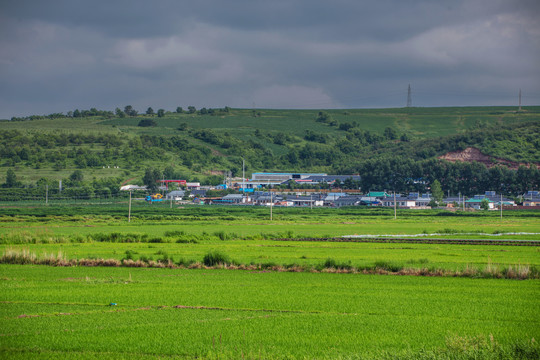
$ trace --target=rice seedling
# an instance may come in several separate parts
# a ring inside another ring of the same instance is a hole
[[[2,356],[12,358],[23,352],[29,357],[55,353],[56,357],[89,358],[102,355],[118,358],[129,352],[131,358],[158,357],[241,358],[252,357],[300,359],[324,358],[363,359],[493,359],[538,359],[538,344],[532,338],[538,338],[538,281],[523,282],[476,278],[389,276],[362,275],[345,276],[336,272],[275,272],[246,267],[244,271],[231,271],[236,265],[221,265],[224,270],[209,270],[194,263],[193,269],[169,269],[163,263],[151,271],[141,267],[36,267],[0,264],[0,309],[2,313]]]

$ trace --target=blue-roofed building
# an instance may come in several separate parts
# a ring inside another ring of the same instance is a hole
[[[340,184],[350,179],[356,181],[360,181],[361,177],[358,175],[328,175],[324,173],[253,173],[251,178],[245,185],[246,189],[250,188],[254,189],[267,186],[274,186],[284,184],[290,181],[293,181],[300,184],[319,184],[323,183],[332,184],[339,180]]]
[[[320,184],[324,183],[332,185],[337,182],[342,183],[350,179],[357,182],[361,180],[361,177],[358,175],[313,175],[303,179],[295,181],[299,183],[310,184]]]
[[[289,181],[299,179],[297,180],[305,179],[311,176],[324,176],[327,174],[321,173],[253,173],[252,178],[245,183],[245,188],[258,188],[268,186],[273,186],[280,185]]]

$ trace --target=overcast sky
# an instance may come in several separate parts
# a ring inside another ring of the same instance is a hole
[[[149,107],[175,110],[177,106],[265,108],[351,108],[402,107],[406,105],[407,87],[411,84],[413,106],[517,105],[520,87],[523,105],[540,105],[540,1],[536,0],[301,0],[199,0],[195,1],[171,0],[5,0],[0,2],[0,118],[92,108],[110,110],[130,104],[142,113]]]

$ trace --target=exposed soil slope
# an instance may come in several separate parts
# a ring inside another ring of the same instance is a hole
[[[527,166],[528,168],[529,164],[519,163],[507,160],[500,158],[492,157],[488,155],[483,154],[479,149],[472,147],[467,148],[459,151],[450,152],[437,158],[442,159],[452,162],[462,161],[463,162],[472,162],[474,161],[482,163],[489,168],[493,167],[497,165],[503,165],[507,167],[515,170],[521,165]],[[539,164],[535,164],[538,166]]]

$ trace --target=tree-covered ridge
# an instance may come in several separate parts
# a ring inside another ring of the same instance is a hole
[[[127,106],[120,117],[103,116],[98,110],[94,117],[26,120],[25,127],[17,126],[21,122],[0,122],[0,166],[17,169],[21,183],[29,183],[27,174],[33,174],[53,170],[66,176],[78,168],[85,174],[106,167],[119,167],[123,170],[116,177],[141,179],[146,169],[173,169],[167,175],[196,180],[212,177],[211,182],[220,182],[220,171],[230,171],[233,176],[241,174],[241,158],[245,159],[247,172],[271,171],[327,172],[333,174],[361,174],[361,184],[347,184],[367,190],[395,188],[400,191],[425,191],[435,179],[441,182],[444,191],[472,193],[487,189],[516,193],[538,187],[538,172],[534,166],[513,171],[501,165],[488,169],[485,165],[476,163],[450,163],[436,158],[449,152],[474,147],[491,156],[526,164],[540,164],[540,120],[535,110],[520,114],[507,111],[496,111],[492,108],[454,109],[411,109],[306,111],[226,109],[198,111],[192,108],[155,117],[149,107],[144,116]],[[470,127],[454,128],[451,134],[436,136],[418,136],[426,127],[437,128],[440,124],[442,134],[447,133],[449,116],[457,125],[469,123]],[[140,126],[143,119],[151,119],[150,126]]]

